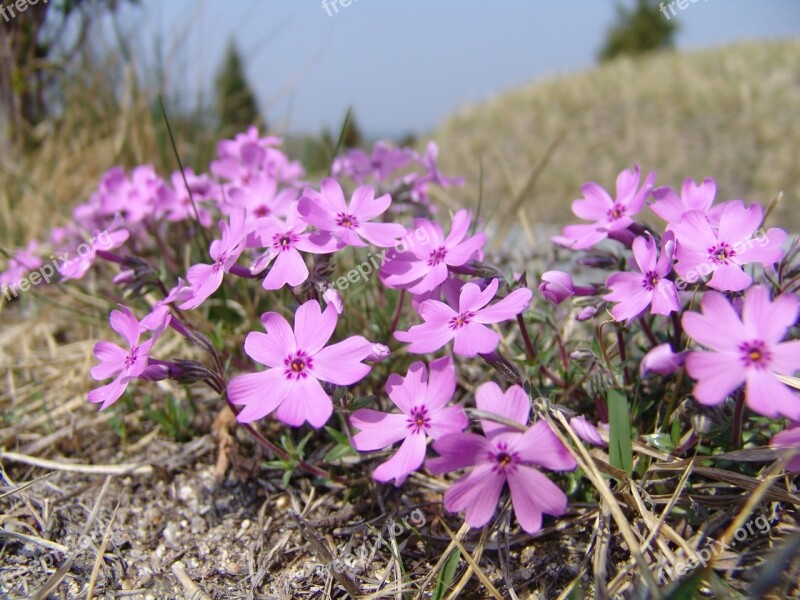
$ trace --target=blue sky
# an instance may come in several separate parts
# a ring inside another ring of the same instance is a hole
[[[203,94],[210,101],[211,83],[229,39],[233,38],[247,59],[247,74],[269,121],[281,131],[317,133],[324,127],[336,130],[348,106],[352,105],[361,128],[370,136],[399,135],[409,131],[421,132],[435,127],[450,112],[467,103],[483,100],[508,88],[555,75],[591,68],[616,11],[614,0],[352,0],[352,4],[329,17],[320,0],[144,0],[139,8],[126,10],[123,23],[134,23],[145,55],[153,56],[158,39],[169,57],[166,67],[171,83],[191,95]],[[680,49],[711,47],[744,39],[797,37],[800,32],[800,0],[698,0],[677,13],[681,29],[676,39]]]

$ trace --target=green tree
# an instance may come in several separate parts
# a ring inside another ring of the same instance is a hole
[[[260,114],[256,97],[245,76],[243,60],[235,44],[232,40],[229,45],[221,67],[216,78],[216,96],[220,135],[228,135],[242,131],[251,125],[266,126]]]
[[[660,3],[655,0],[636,0],[636,5],[632,8],[627,8],[621,4],[617,4],[617,21],[609,30],[606,41],[599,55],[601,61],[606,61],[621,55],[639,55],[650,51],[674,47],[674,35],[678,28],[676,21],[665,16],[660,7]]]

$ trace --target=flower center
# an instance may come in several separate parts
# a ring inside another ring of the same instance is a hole
[[[429,266],[435,266],[443,261],[447,253],[447,249],[443,246],[431,252],[429,256],[428,262]]]
[[[650,291],[655,289],[660,279],[658,275],[654,271],[650,271],[646,273],[642,283],[642,285],[646,290]]]
[[[311,357],[307,355],[304,351],[298,350],[293,354],[288,356],[284,361],[285,369],[284,374],[287,379],[299,380],[308,377],[308,370],[313,368],[313,362]]]
[[[625,215],[625,207],[618,203],[615,203],[613,207],[607,211],[607,215],[609,219],[613,221],[617,220],[621,218]]]
[[[450,318],[448,324],[451,329],[459,329],[469,323],[476,314],[468,311],[460,314],[455,317]]]
[[[407,420],[407,426],[413,433],[426,432],[430,425],[430,417],[427,408],[424,406],[418,406],[411,410]]]
[[[737,254],[732,247],[726,242],[722,242],[717,245],[708,249],[709,257],[714,264],[721,265],[728,264],[729,260]]]
[[[277,234],[273,235],[273,248],[279,251],[285,251],[291,249],[298,240],[297,236],[290,232],[289,233]]]
[[[359,226],[358,220],[352,215],[344,213],[338,213],[336,221],[337,225],[350,229],[355,228]]]
[[[745,367],[752,367],[761,370],[766,369],[769,365],[773,356],[762,340],[754,340],[754,341],[742,343],[739,347],[741,354],[741,358],[744,363]]]
[[[270,208],[265,205],[261,205],[256,208],[254,212],[255,216],[260,217],[265,217],[269,215],[271,211],[270,212]]]
[[[138,357],[139,348],[138,346],[131,349],[130,353],[125,357],[124,362],[124,369],[130,369],[134,365]]]
[[[504,474],[516,470],[516,465],[519,463],[520,459],[519,455],[515,452],[509,452],[506,442],[499,442],[492,453],[491,451],[489,457],[490,461],[495,463],[493,470]]]

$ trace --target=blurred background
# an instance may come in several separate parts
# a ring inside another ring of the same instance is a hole
[[[216,141],[254,124],[280,135],[311,175],[326,172],[347,110],[353,109],[344,144],[369,148],[378,138],[422,148],[429,138],[439,142],[441,168],[448,174],[466,176],[467,184],[441,200],[446,206],[475,205],[481,192],[488,204],[483,216],[502,232],[511,227],[531,243],[572,218],[568,208],[586,179],[613,189],[616,173],[636,163],[658,174],[657,184],[678,186],[685,177],[718,179],[720,199],[743,198],[767,203],[782,190],[785,196],[775,214],[783,225],[798,230],[800,111],[800,3],[795,0],[557,0],[547,1],[405,0],[234,0],[230,1],[152,0],[25,0],[22,12],[12,6],[0,15],[0,134],[5,152],[0,153],[0,239],[5,250],[70,217],[70,207],[88,196],[105,170],[116,165],[154,164],[164,176],[176,168],[159,96],[163,101],[184,164],[202,172],[215,151]]]

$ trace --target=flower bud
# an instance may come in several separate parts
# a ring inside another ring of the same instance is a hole
[[[678,371],[683,363],[683,358],[682,354],[673,352],[669,343],[665,343],[658,346],[649,351],[643,358],[640,365],[640,373],[643,377],[653,373],[655,373],[663,376],[672,374]]]
[[[571,277],[568,273],[560,271],[547,271],[542,276],[542,282],[539,287],[539,291],[546,300],[554,304],[558,304],[571,297],[575,294],[573,281]]]

